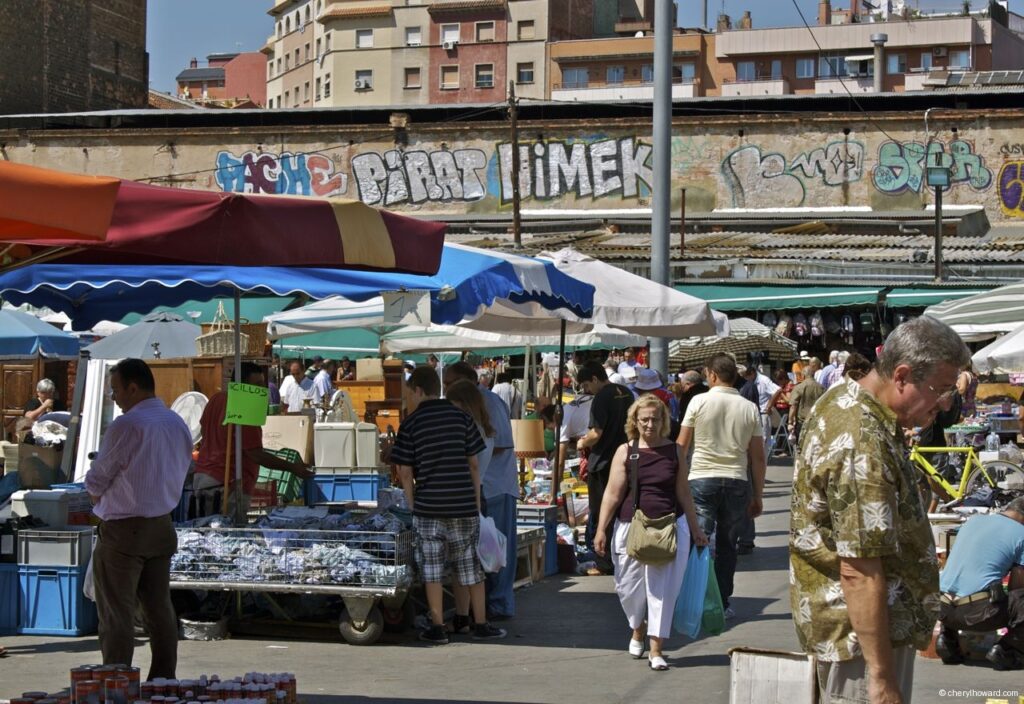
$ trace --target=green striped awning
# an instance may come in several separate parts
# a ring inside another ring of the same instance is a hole
[[[945,301],[957,300],[985,292],[990,288],[970,288],[958,289],[927,287],[894,287],[885,294],[885,304],[889,308],[926,307],[939,304]]]
[[[749,311],[844,307],[876,305],[884,287],[866,286],[836,286],[760,285],[687,284],[675,287],[680,291],[704,300],[713,308],[720,311]]]

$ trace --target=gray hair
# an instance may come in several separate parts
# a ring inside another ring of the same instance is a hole
[[[838,350],[831,350],[828,358],[830,364],[835,364],[838,359],[839,355],[840,354]]]
[[[1012,511],[1024,516],[1024,497],[1017,497],[1010,502],[1003,511]]]
[[[911,381],[918,383],[931,376],[938,364],[947,364],[961,370],[970,363],[971,352],[956,332],[946,324],[930,316],[922,316],[897,326],[886,339],[876,367],[883,377],[891,379],[898,365],[908,365],[911,369]]]
[[[840,365],[845,364],[849,357],[850,353],[844,350],[839,352],[837,356],[837,360]]]
[[[684,382],[698,385],[703,383],[703,378],[699,372],[692,370],[684,372],[681,376],[681,381]]]
[[[45,378],[37,382],[36,391],[39,393],[46,393],[51,395],[55,395],[56,389],[54,382],[49,379]]]

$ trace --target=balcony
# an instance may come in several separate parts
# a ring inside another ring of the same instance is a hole
[[[765,78],[756,80],[729,82],[723,83],[722,96],[731,96],[754,97],[766,95],[787,95],[791,94],[789,83],[785,78],[776,79]]]
[[[653,24],[650,20],[643,18],[636,18],[620,17],[614,27],[615,34],[623,35],[627,34],[634,35],[637,31],[646,33],[653,31]]]
[[[654,94],[653,82],[627,81],[619,83],[596,82],[592,81],[585,84],[578,83],[553,85],[551,99],[565,101],[647,100],[653,100]],[[672,99],[678,99],[696,97],[696,86],[692,79],[677,79],[672,87]]]
[[[846,94],[847,92],[855,94],[860,93],[870,93],[874,91],[874,82],[873,77],[863,77],[845,76],[847,77],[820,78],[815,83],[815,93],[820,94]]]

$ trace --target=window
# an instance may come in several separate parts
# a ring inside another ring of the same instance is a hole
[[[534,20],[520,20],[517,25],[517,36],[519,40],[533,40],[535,37],[535,24]]]
[[[691,62],[674,64],[672,68],[672,79],[673,83],[693,83],[695,79],[695,64]]]
[[[445,66],[441,66],[441,89],[446,90],[455,89],[459,89],[459,70],[458,65],[449,65]]]
[[[315,100],[318,101],[321,99],[322,93],[322,79],[318,77],[315,81]]]
[[[950,50],[949,53],[948,67],[951,68],[965,69],[970,68],[971,64],[970,57],[970,51],[966,49],[959,49],[957,50]]]
[[[494,87],[494,71],[493,64],[480,64],[475,66],[475,86],[479,89],[489,89]]]
[[[418,67],[406,67],[404,71],[404,87],[407,89],[419,89],[421,86],[421,69]]]
[[[363,49],[373,47],[373,29],[358,29],[356,32],[356,48]]]
[[[291,17],[287,16],[285,20],[285,32],[290,34],[291,30]]]
[[[887,62],[887,73],[891,75],[894,74],[902,74],[907,72],[907,68],[906,55],[901,53],[896,54],[887,54],[886,58]]]
[[[755,63],[752,61],[744,61],[736,63],[736,77],[737,81],[752,81],[756,80],[756,72]]]
[[[311,58],[311,44],[307,42],[305,45],[305,60],[308,62]]]
[[[299,94],[300,92],[298,87],[295,87],[293,94],[294,98],[293,99],[293,107],[299,107]]]
[[[331,40],[332,34],[328,31],[325,35],[325,48],[327,52],[331,51]]]
[[[491,42],[495,41],[495,24],[492,20],[485,22],[476,22],[476,42]]]
[[[276,23],[276,33],[278,38],[282,37],[283,31],[283,27],[282,23],[279,19]]]
[[[449,42],[458,42],[460,37],[460,24],[445,24],[441,26],[441,39],[442,43]]]
[[[563,70],[562,74],[563,88],[571,89],[582,88],[587,88],[589,84],[589,70],[586,68],[568,68]]]
[[[782,80],[782,62],[778,59],[774,59],[771,63],[771,80]]]
[[[286,54],[284,58],[284,67],[285,71],[291,70],[290,69],[290,55]]]
[[[533,62],[517,63],[517,82],[520,84],[532,84],[534,81],[534,66]]]
[[[369,90],[373,88],[373,73],[371,69],[355,70],[355,82],[356,90]]]
[[[815,78],[815,60],[812,58],[798,58],[796,62],[796,77],[804,79],[809,78]]]
[[[846,62],[848,74],[855,77],[874,76],[874,64],[873,59],[863,60],[853,56],[853,60],[849,59]]]
[[[331,95],[331,74],[326,74],[324,77],[324,98],[329,98]]]
[[[294,54],[294,63],[297,68],[300,64],[300,49],[296,48]]]
[[[321,48],[322,50],[322,38],[317,38],[316,41],[316,54],[318,58],[322,53]]]
[[[625,66],[608,66],[606,70],[606,84],[622,84],[625,77]]]
[[[924,71],[931,71],[933,64],[933,59],[932,54],[928,51],[922,51],[920,59],[920,68]]]
[[[280,74],[282,70],[282,60],[283,59],[279,58],[276,61],[276,70],[278,74]]]
[[[308,102],[310,98],[310,82],[306,81],[304,84],[304,88],[303,95],[304,102]]]
[[[417,27],[407,27],[405,30],[405,40],[406,46],[420,46],[422,42],[422,36],[421,29],[418,25]]]
[[[819,69],[818,73],[821,78],[827,78],[842,77],[847,75],[847,67],[845,57],[835,54],[823,54],[819,60]]]
[[[641,66],[641,81],[644,83],[652,83],[654,79],[654,68],[652,64],[645,64]]]
[[[273,72],[274,66],[273,62],[268,62],[268,79],[274,78],[273,77],[274,73]]]

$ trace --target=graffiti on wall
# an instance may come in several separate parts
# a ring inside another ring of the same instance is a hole
[[[352,158],[352,173],[357,185],[360,200],[372,205],[390,206],[403,203],[420,204],[427,202],[478,201],[487,194],[481,172],[487,167],[487,156],[481,149],[470,148],[453,150],[441,149],[429,152],[420,150],[408,151],[390,150],[383,153],[365,152]]]
[[[244,193],[260,193],[321,196],[333,196],[344,194],[347,189],[347,175],[336,172],[334,162],[325,155],[283,152],[279,154],[262,151],[248,151],[238,157],[228,151],[221,151],[217,153],[215,177],[218,185],[223,191]]]
[[[1017,160],[1004,162],[1000,170],[998,180],[998,192],[1001,209],[1006,216],[1017,218],[1024,218],[1024,161]]]
[[[602,139],[591,141],[545,141],[519,147],[520,168],[519,179],[520,196],[524,199],[549,200],[571,195],[580,198],[598,199],[618,194],[625,199],[637,198],[649,194],[653,179],[651,163],[652,147],[634,137],[617,139]],[[513,146],[507,142],[497,146],[500,182],[491,188],[499,190],[501,203],[509,203],[512,199],[512,166]]]
[[[776,152],[764,153],[758,145],[747,145],[734,150],[723,159],[721,167],[722,177],[731,196],[732,207],[742,208],[795,207],[803,206],[806,195],[806,181],[818,181],[827,186],[840,186],[861,180],[863,174],[865,150],[863,144],[855,141],[846,140],[833,142],[788,160],[784,155]]]
[[[925,185],[925,165],[938,163],[950,169],[952,185],[967,185],[976,190],[985,190],[992,184],[992,172],[985,166],[983,157],[975,152],[973,143],[963,140],[953,140],[947,147],[942,141],[932,141],[927,147],[919,142],[901,142],[889,141],[882,144],[879,149],[878,163],[872,172],[874,186],[880,191],[887,194],[896,194],[908,191],[919,193]]]

